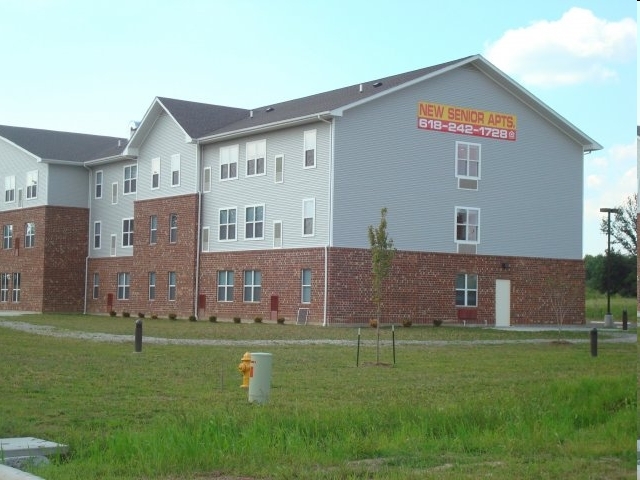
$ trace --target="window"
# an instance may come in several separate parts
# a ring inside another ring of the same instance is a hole
[[[122,226],[122,247],[133,247],[134,223],[134,219],[130,219],[123,219]]]
[[[234,293],[234,271],[218,271],[218,302],[232,302]]]
[[[4,225],[3,228],[3,249],[9,249],[13,248],[13,226],[11,225]]]
[[[156,286],[156,273],[154,272],[149,272],[148,279],[148,294],[149,300],[155,300]]]
[[[110,238],[111,238],[110,253],[111,256],[116,256],[117,252],[117,238],[116,234],[112,234]]]
[[[95,223],[94,221],[94,237],[93,248],[96,249],[100,249],[101,247],[101,223],[100,221],[96,221]]]
[[[273,228],[273,247],[276,248],[282,248],[282,222],[280,221],[274,221]]]
[[[304,132],[304,168],[315,168],[316,164],[316,130],[310,130]]]
[[[93,299],[98,299],[99,297],[99,273],[95,272],[93,275]]]
[[[38,173],[36,169],[35,171],[31,171],[27,172],[27,179],[26,183],[27,187],[26,193],[26,197],[28,200],[37,198]]]
[[[221,241],[236,240],[236,225],[237,221],[236,216],[236,211],[235,207],[230,209],[219,209],[219,240]]]
[[[150,244],[156,244],[157,242],[157,236],[158,220],[157,215],[151,215],[150,218],[150,236],[149,240]]]
[[[124,167],[124,173],[123,192],[125,195],[132,194],[137,192],[137,165],[132,165]]]
[[[456,306],[470,306],[474,307],[477,306],[478,279],[476,274],[456,274]]]
[[[103,171],[97,171],[95,175],[95,198],[98,199],[102,198],[103,180]]]
[[[24,244],[25,248],[31,248],[35,246],[35,223],[31,222],[29,222],[25,224],[25,235]]]
[[[464,207],[456,207],[456,234],[455,238],[456,242],[469,243],[479,243],[479,209],[468,208]]]
[[[252,206],[250,207],[246,207],[245,214],[245,239],[263,239],[264,211],[264,206]]]
[[[246,176],[252,176],[265,175],[266,140],[259,140],[261,141],[249,142],[246,145]]]
[[[180,185],[180,154],[175,154],[171,156],[171,185],[172,187]]]
[[[261,272],[258,270],[248,270],[244,272],[244,296],[243,298],[245,302],[260,302],[261,292]]]
[[[129,300],[130,296],[130,274],[122,272],[117,274],[117,300]]]
[[[313,236],[315,229],[315,199],[304,199],[303,202],[303,222],[302,229],[303,227],[302,236]]]
[[[176,278],[176,272],[169,272],[168,275],[168,300],[171,301],[175,301],[176,299],[176,288],[177,290],[176,283],[177,279]]]
[[[170,243],[175,243],[177,242],[178,220],[178,215],[174,213],[170,215],[170,232],[169,239]]]
[[[8,302],[9,293],[9,289],[10,275],[9,273],[0,273],[0,302]]]
[[[210,228],[208,227],[203,227],[202,231],[201,240],[201,251],[204,252],[209,252],[209,236]]]
[[[15,202],[15,176],[6,176],[5,179],[5,202],[10,203]]]
[[[160,158],[152,158],[151,161],[151,189],[158,189],[160,186]]]
[[[283,183],[284,167],[284,155],[278,155],[276,156],[275,157],[275,166],[274,170],[275,174],[275,183]]]
[[[302,303],[311,303],[311,269],[303,269],[301,275],[301,299]]]
[[[118,184],[119,183],[115,182],[113,183],[112,184],[112,201],[111,199],[112,204],[117,204],[118,202]]]
[[[456,142],[456,176],[458,179],[458,188],[477,190],[480,177],[480,145],[478,144],[463,142]]]
[[[211,167],[206,167],[205,169],[204,167],[203,178],[203,192],[210,192],[211,190]]]
[[[21,274],[19,273],[14,273],[13,275],[13,279],[12,302],[16,303],[20,302],[21,284]]]
[[[221,147],[220,150],[220,180],[224,180],[237,179],[237,168],[239,152],[239,145],[231,145],[233,146]]]

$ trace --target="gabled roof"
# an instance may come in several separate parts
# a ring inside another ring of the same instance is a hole
[[[0,125],[0,136],[10,142],[43,161],[51,161],[68,162],[81,164],[87,160],[121,154],[128,140],[121,138],[38,129]]]

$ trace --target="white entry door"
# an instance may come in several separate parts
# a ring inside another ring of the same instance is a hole
[[[495,298],[495,316],[496,314],[495,323],[496,327],[503,327],[510,326],[510,299],[511,281],[509,280],[496,279]]]

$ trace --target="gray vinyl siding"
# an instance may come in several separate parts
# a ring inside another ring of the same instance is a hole
[[[22,208],[45,205],[47,197],[47,180],[48,164],[38,163],[36,158],[19,148],[0,139],[0,212],[12,210],[19,208],[18,201],[18,190],[22,190],[23,199],[22,204]],[[38,183],[37,198],[26,201],[26,190],[27,172],[35,170],[38,170]],[[15,202],[5,203],[5,178],[9,176],[15,176]]]
[[[89,173],[82,165],[72,166],[53,164],[48,164],[48,180],[45,173],[39,183],[48,187],[47,204],[58,206],[67,206],[87,208],[88,203],[89,181]],[[31,206],[28,199],[24,206]],[[37,196],[40,198],[40,191]]]
[[[202,226],[210,228],[209,250],[213,252],[273,249],[273,221],[281,221],[283,230],[283,248],[307,248],[327,245],[329,240],[329,214],[330,128],[327,123],[318,122],[303,126],[276,131],[261,135],[246,137],[226,142],[203,146],[203,168],[212,167],[212,192],[203,194],[203,211]],[[266,139],[266,176],[246,177],[246,142]],[[264,240],[245,240],[245,206],[265,205]],[[220,181],[219,153],[220,147],[239,144],[238,169],[238,180]],[[237,208],[237,241],[219,242],[219,212],[221,208]],[[307,237],[302,237],[302,217],[303,199],[315,198],[315,235]],[[316,129],[316,168],[303,169],[304,155],[304,131]],[[276,155],[284,155],[284,183],[275,183],[275,159]]]
[[[455,206],[480,208],[480,242],[477,247],[477,254],[578,259],[582,257],[582,198],[583,160],[582,147],[565,136],[527,106],[470,66],[465,67],[348,110],[336,121],[334,183],[334,229],[333,242],[334,246],[368,248],[367,225],[378,225],[381,207],[388,207],[389,232],[398,249],[414,251],[456,252],[455,233]],[[421,130],[417,128],[417,110],[419,100],[518,115],[517,138],[516,142]],[[481,178],[478,191],[459,190],[455,173],[455,141],[481,144]]]

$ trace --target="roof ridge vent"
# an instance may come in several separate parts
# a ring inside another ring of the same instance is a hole
[[[270,112],[274,110],[274,108],[270,106],[271,107],[266,108],[265,112],[266,110],[266,112]]]
[[[378,81],[374,83],[371,85],[375,88],[382,86],[382,82],[380,81]]]

